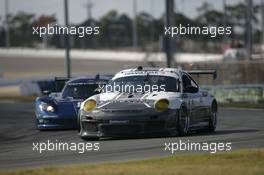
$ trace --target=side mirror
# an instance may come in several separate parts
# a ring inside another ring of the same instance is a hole
[[[94,91],[95,94],[100,94],[102,91],[102,89],[98,87],[98,89],[97,87]]]
[[[52,92],[49,90],[45,90],[41,93],[45,96],[47,96]]]
[[[208,92],[204,91],[203,93],[202,91],[202,96],[204,97],[208,96]]]

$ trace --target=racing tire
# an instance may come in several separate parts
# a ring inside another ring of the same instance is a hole
[[[215,131],[217,124],[217,106],[214,102],[211,108],[211,113],[208,124],[208,132],[215,132]]]
[[[189,117],[187,113],[187,111],[185,107],[181,107],[179,110],[178,115],[177,125],[179,136],[184,136],[188,134],[189,128]]]

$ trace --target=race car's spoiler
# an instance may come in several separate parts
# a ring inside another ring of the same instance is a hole
[[[60,82],[58,81],[62,82],[60,81],[66,82],[64,81],[69,81],[70,78],[66,77],[55,77],[55,81]]]
[[[200,76],[198,75],[213,75],[213,79],[216,79],[217,78],[217,74],[216,70],[189,70],[191,71],[186,71],[188,74]]]

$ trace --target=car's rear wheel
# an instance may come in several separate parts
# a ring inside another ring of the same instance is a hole
[[[211,112],[210,117],[208,124],[208,131],[210,132],[214,132],[216,128],[217,124],[217,106],[214,102],[211,108]]]
[[[178,120],[177,124],[178,122],[177,126],[178,125],[177,129],[178,127],[178,132],[180,136],[183,136],[188,134],[189,128],[189,118],[187,114],[187,111],[185,107],[181,107],[178,114]]]

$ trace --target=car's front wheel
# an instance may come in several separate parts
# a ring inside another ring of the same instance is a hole
[[[187,111],[185,107],[181,107],[179,110],[178,117],[178,122],[177,122],[179,135],[182,136],[187,135],[189,130],[189,118],[187,114]]]

